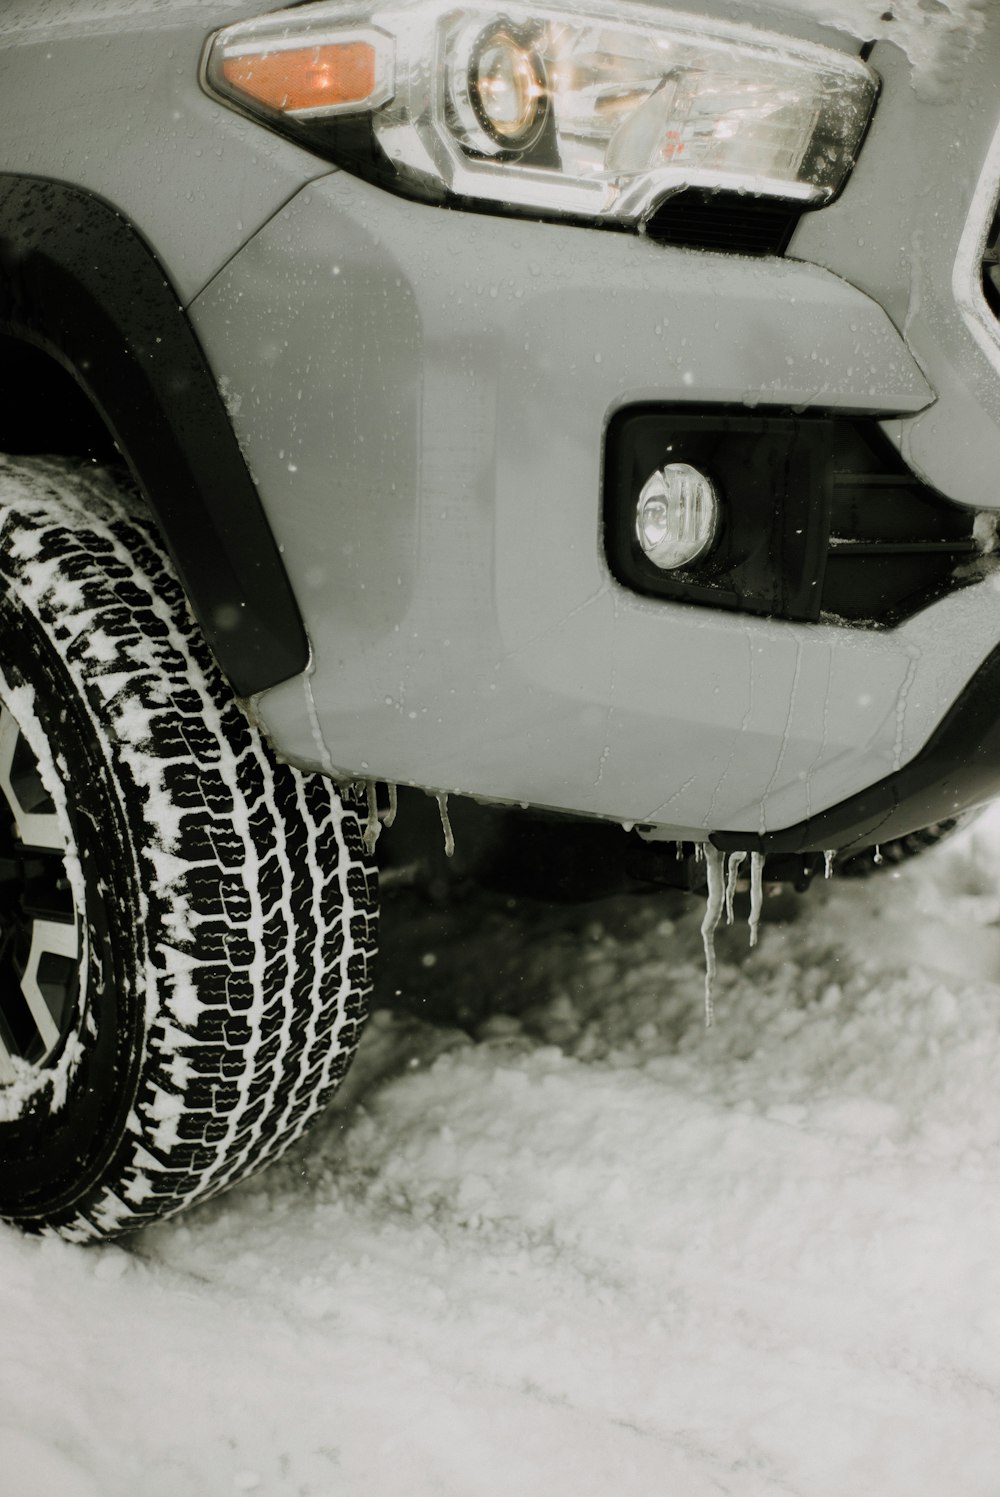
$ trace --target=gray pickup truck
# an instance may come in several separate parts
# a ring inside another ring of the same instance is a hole
[[[254,0],[8,0],[0,12],[0,735],[0,1216],[82,1241],[127,1231],[224,1189],[295,1140],[344,1074],[363,1022],[376,928],[375,842],[403,786],[507,825],[529,817],[548,868],[595,836],[601,871],[708,888],[710,925],[737,876],[807,882],[818,869],[917,845],[1000,791],[1000,601],[996,554],[1000,461],[1000,9],[966,4],[655,3],[323,0],[265,13]]]

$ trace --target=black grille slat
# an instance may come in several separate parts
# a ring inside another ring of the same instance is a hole
[[[903,487],[912,489],[919,486],[912,474],[848,473],[836,472],[833,476],[833,484],[835,488],[873,486],[882,488]]]
[[[929,541],[900,542],[892,541],[876,541],[866,542],[850,541],[840,537],[830,537],[831,554],[840,555],[866,555],[877,556],[913,554],[945,554],[957,556],[974,554],[977,550],[975,542]]]
[[[883,545],[893,542],[918,544],[971,542],[972,513],[943,500],[936,492],[921,484],[912,473],[891,471],[883,473],[838,471],[834,473],[831,518],[831,539],[836,542],[869,543]],[[894,449],[888,448],[884,455],[887,462],[899,460]]]
[[[979,552],[973,536],[974,513],[954,504],[923,483],[905,466],[898,452],[874,425],[857,423],[844,427],[836,452],[836,470],[833,475],[828,554],[821,599],[823,611],[857,623],[897,624],[955,585],[955,571]]]

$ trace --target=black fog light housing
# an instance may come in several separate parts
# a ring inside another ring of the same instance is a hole
[[[822,417],[797,417],[785,414],[738,414],[694,408],[633,407],[615,414],[607,432],[604,518],[605,548],[615,578],[640,593],[706,605],[802,619],[818,618],[830,514],[832,421]],[[656,546],[656,490],[663,490],[665,544],[660,552]]]
[[[954,588],[973,584],[993,562],[976,536],[976,512],[954,503],[919,481],[872,418],[760,408],[753,414],[718,408],[636,406],[615,413],[607,430],[604,496],[604,543],[610,569],[619,583],[645,595],[805,622],[828,618],[865,627],[892,627]]]

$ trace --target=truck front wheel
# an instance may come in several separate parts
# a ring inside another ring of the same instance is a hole
[[[325,1103],[349,1064],[364,1019],[375,933],[375,876],[356,816],[328,781],[277,763],[228,690],[189,615],[184,596],[141,508],[113,476],[54,460],[0,460],[0,1216],[30,1229],[52,1228],[73,1241],[108,1237],[143,1225],[224,1189],[282,1151]]]

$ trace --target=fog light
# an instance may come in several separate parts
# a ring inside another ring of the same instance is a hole
[[[670,463],[653,473],[641,490],[637,504],[636,535],[644,554],[660,569],[671,570],[689,566],[706,553],[714,541],[718,527],[719,502],[711,481],[696,469],[686,463]]]

